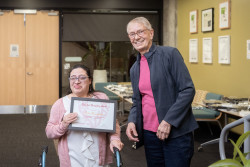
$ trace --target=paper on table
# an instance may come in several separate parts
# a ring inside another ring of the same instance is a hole
[[[245,110],[241,110],[239,113],[240,115],[244,117],[245,116],[249,115],[250,113],[250,111]]]

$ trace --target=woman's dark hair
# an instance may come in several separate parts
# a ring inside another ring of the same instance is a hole
[[[68,74],[68,79],[70,76],[71,72],[75,69],[80,68],[84,70],[84,72],[85,70],[88,76],[90,80],[91,79],[92,82],[91,83],[89,86],[89,90],[88,94],[91,94],[96,91],[94,90],[93,85],[93,78],[90,72],[90,69],[86,66],[82,64],[77,64],[73,66],[70,70]],[[68,93],[68,94],[72,93],[72,90],[70,88],[70,84],[69,82]]]

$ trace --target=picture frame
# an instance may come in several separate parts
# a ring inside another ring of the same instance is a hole
[[[198,10],[194,10],[189,13],[189,14],[190,32],[191,34],[196,33],[198,33],[198,20],[197,22],[198,18]]]
[[[224,35],[226,36],[219,36],[218,39],[218,55],[219,61],[218,59],[219,64],[230,64],[230,36],[228,35]]]
[[[189,62],[192,63],[198,63],[198,40],[197,38],[195,39],[190,39],[189,42]]]
[[[246,49],[247,47],[247,59],[250,59],[250,40],[247,40],[247,41],[246,45],[247,43]]]
[[[212,37],[205,37],[207,38],[203,38],[203,49],[202,51],[203,63],[211,64],[212,62],[212,50],[213,52],[212,47]]]
[[[214,30],[214,8],[210,8],[202,10],[201,16],[202,18],[202,24],[201,31],[204,32],[210,32]]]
[[[230,1],[225,1],[227,2],[220,3],[219,6],[219,28],[222,29],[227,29],[231,27],[230,16],[231,15],[230,10]]]
[[[88,98],[72,97],[71,100],[70,113],[77,113],[78,115],[78,119],[69,125],[68,129],[73,130],[95,131],[96,132],[107,132],[114,133],[116,130],[116,117],[117,105],[117,101],[113,100],[109,100],[99,99]]]

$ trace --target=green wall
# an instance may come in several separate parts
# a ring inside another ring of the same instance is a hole
[[[196,89],[200,89],[222,94],[225,96],[250,97],[250,60],[246,58],[246,41],[250,39],[250,0],[231,0],[231,28],[223,30],[219,29],[219,4],[226,1],[224,0],[178,0],[177,3],[177,47],[183,55],[186,64],[189,70],[195,85]],[[231,39],[231,63],[227,65],[218,63],[218,36],[222,36],[224,35],[230,35]],[[201,11],[208,8],[214,8],[214,31],[205,33],[201,32]],[[204,64],[202,61],[202,39],[205,37],[212,37],[213,45],[213,64]],[[189,63],[189,40],[194,38],[198,38],[198,63]],[[189,34],[189,11],[198,10],[198,33],[194,34]]]

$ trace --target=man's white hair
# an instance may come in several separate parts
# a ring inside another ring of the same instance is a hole
[[[128,28],[131,23],[139,23],[144,25],[147,29],[151,30],[152,28],[152,26],[148,20],[149,19],[147,19],[144,17],[137,17],[133,19],[127,24],[127,31],[128,33]]]

